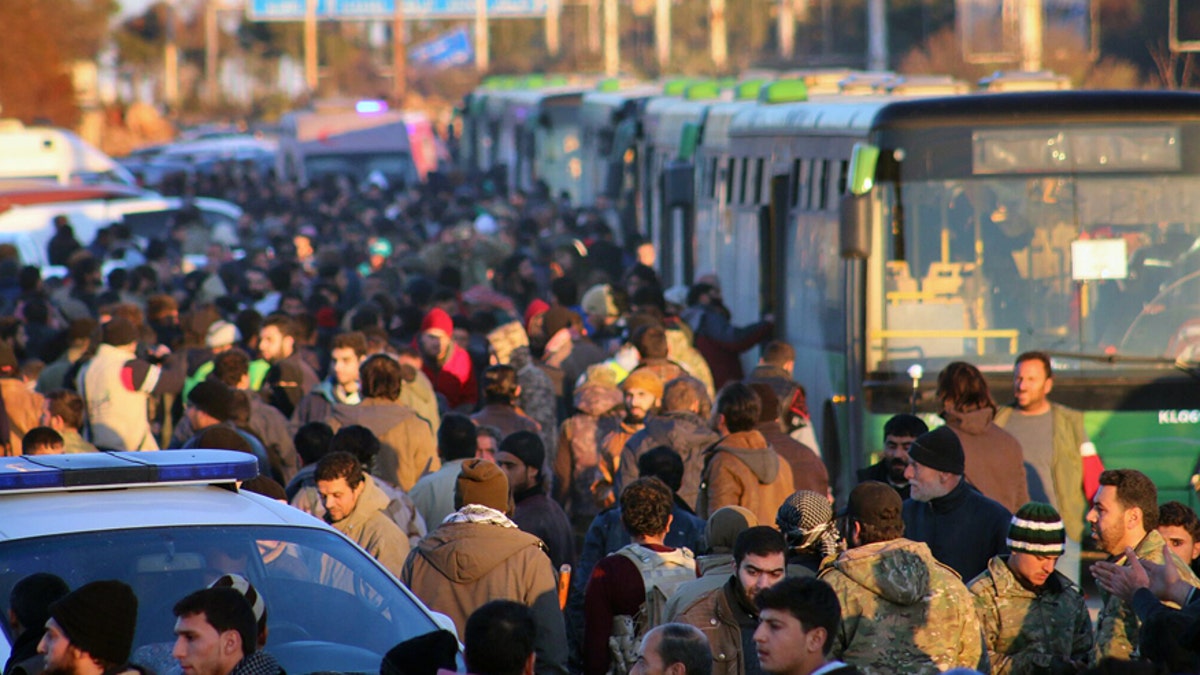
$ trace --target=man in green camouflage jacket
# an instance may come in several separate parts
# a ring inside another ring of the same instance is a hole
[[[1011,554],[992,557],[986,570],[970,583],[994,675],[1073,674],[1089,663],[1094,640],[1090,616],[1079,588],[1054,567],[1064,552],[1066,537],[1063,521],[1052,505],[1032,502],[1021,507],[1011,520],[1007,542]]]
[[[1109,561],[1124,566],[1126,548],[1132,548],[1139,559],[1164,564],[1163,548],[1165,541],[1157,531],[1158,506],[1156,485],[1144,474],[1132,469],[1107,470],[1100,476],[1100,486],[1087,517],[1100,548],[1110,554]],[[1139,638],[1140,621],[1130,605],[1116,596],[1102,591],[1101,596],[1104,603],[1097,621],[1095,661],[1109,656],[1121,659],[1137,658],[1136,648]],[[1183,561],[1168,550],[1171,564],[1175,566],[1181,579],[1199,588],[1200,582]]]
[[[953,570],[936,561],[926,544],[903,539],[902,501],[896,491],[884,483],[869,480],[853,489],[846,512],[849,522],[847,533],[851,547],[819,575],[835,590],[842,608],[842,620],[833,643],[832,656],[858,668],[865,675],[900,673],[923,675],[963,667],[989,672],[987,653],[983,650],[982,635],[970,593]]]

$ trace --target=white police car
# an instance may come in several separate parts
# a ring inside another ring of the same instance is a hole
[[[98,579],[118,579],[132,585],[139,602],[133,661],[161,671],[169,670],[175,602],[226,573],[238,573],[249,579],[267,603],[268,650],[290,675],[323,671],[378,673],[383,655],[397,643],[446,625],[361,548],[321,521],[282,503],[238,489],[235,482],[257,476],[256,459],[241,453],[210,450],[101,453],[0,458],[0,606],[7,607],[10,590],[19,579],[36,572],[50,572],[63,578],[72,589]],[[6,640],[0,640],[0,663],[6,662],[14,638],[7,622],[3,622]]]

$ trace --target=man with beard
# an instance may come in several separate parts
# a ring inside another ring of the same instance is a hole
[[[664,391],[662,380],[657,374],[649,370],[642,370],[629,374],[619,386],[623,394],[625,416],[621,419],[619,428],[612,430],[604,439],[601,446],[603,454],[600,464],[601,473],[612,494],[601,498],[604,508],[611,506],[617,501],[616,486],[623,451],[626,444],[635,434],[644,429],[647,418],[651,413],[658,411]]]
[[[365,473],[359,460],[348,452],[333,452],[318,461],[314,476],[322,505],[325,509],[325,521],[359,545],[398,577],[411,548],[406,534],[387,514],[390,501],[371,476]],[[322,582],[344,589],[343,583],[353,584],[350,571],[339,564],[334,563],[327,566],[323,564]]]
[[[701,381],[690,377],[680,377],[668,383],[664,388],[661,413],[648,418],[643,429],[632,436],[623,448],[620,466],[620,485],[627,485],[638,477],[638,459],[652,449],[666,444],[677,452],[683,461],[684,471],[679,496],[692,508],[696,506],[703,463],[703,452],[720,439],[719,435],[709,427],[707,419],[711,411],[711,400]]]
[[[1088,511],[1087,520],[1092,525],[1092,535],[1101,550],[1109,554],[1109,561],[1117,565],[1127,565],[1127,549],[1132,550],[1138,559],[1160,564],[1168,562],[1176,568],[1179,578],[1193,586],[1200,587],[1200,583],[1184,562],[1168,549],[1164,552],[1166,542],[1157,530],[1158,518],[1157,487],[1145,474],[1131,468],[1104,471],[1099,478],[1100,487],[1093,499],[1092,508]],[[1141,623],[1130,604],[1116,595],[1105,592],[1101,595],[1103,605],[1097,620],[1095,661],[1108,657],[1130,660],[1138,643]]]
[[[871,480],[887,483],[895,489],[903,500],[910,497],[911,488],[908,480],[904,475],[909,462],[909,450],[914,440],[929,430],[927,424],[918,417],[908,414],[900,414],[892,417],[884,424],[884,446],[881,461],[857,472],[859,482]]]
[[[275,314],[268,317],[260,330],[258,347],[262,358],[271,364],[265,378],[261,393],[263,399],[277,408],[286,417],[290,418],[302,397],[319,384],[319,378],[310,366],[305,362],[296,348],[299,335],[299,329],[293,319],[283,314]]]
[[[136,624],[138,601],[131,588],[121,581],[108,580],[89,582],[50,605],[50,617],[45,624],[45,634],[38,645],[38,653],[45,655],[45,675],[139,675],[128,663]]]
[[[1021,507],[1012,519],[1008,534],[1009,555],[992,557],[986,570],[970,583],[994,675],[1046,672],[1078,672],[1088,664],[1093,646],[1093,634],[1090,616],[1080,589],[1065,575],[1055,570],[1055,564],[1064,551],[1066,534],[1062,519],[1050,504],[1032,502]]]
[[[575,559],[574,540],[570,522],[561,506],[547,495],[543,478],[545,459],[545,450],[540,437],[534,431],[518,431],[505,437],[501,442],[495,455],[495,462],[506,475],[515,507],[512,518],[522,530],[538,537],[546,544],[551,561],[557,571],[563,564],[574,565]]]
[[[769,526],[756,526],[745,530],[737,536],[733,550],[735,569],[722,586],[705,592],[668,619],[697,627],[704,633],[711,647],[715,675],[759,675],[763,673],[754,644],[754,634],[759,622],[759,612],[755,606],[755,599],[759,592],[783,580],[786,572],[786,542],[779,531]]]

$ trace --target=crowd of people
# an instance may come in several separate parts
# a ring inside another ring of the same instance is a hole
[[[189,190],[237,202],[246,212],[235,232],[215,232],[186,209],[162,239],[141,240],[119,223],[90,242],[76,242],[69,221],[58,218],[49,256],[69,269],[65,279],[45,279],[0,245],[0,449],[6,455],[216,447],[255,455],[262,477],[247,486],[319,517],[363,547],[429,607],[453,620],[472,674],[807,675],[833,673],[931,673],[957,669],[987,673],[1195,672],[1200,668],[1200,584],[1191,567],[1200,553],[1200,521],[1185,504],[1158,504],[1155,484],[1135,469],[1103,469],[1077,412],[1051,402],[1052,361],[1039,351],[1017,357],[1012,405],[997,406],[978,367],[951,362],[938,376],[939,428],[906,413],[887,420],[880,462],[865,469],[835,516],[831,481],[810,423],[803,386],[794,380],[795,349],[774,337],[772,321],[735,327],[713,274],[685,287],[663,288],[653,267],[654,251],[592,213],[537,195],[500,196],[447,181],[419,191],[331,179],[305,189],[240,169],[199,178]],[[130,654],[136,599],[119,581],[95,582],[76,590],[36,575],[14,586],[9,615],[18,639],[5,672],[87,675],[152,669]],[[173,658],[187,675],[277,675],[265,644],[265,600],[240,576],[179,600]],[[382,661],[382,674],[454,670],[456,637],[435,634],[399,645]],[[1086,523],[1097,548],[1110,557],[1093,567],[1104,605],[1094,623],[1080,587]],[[744,373],[741,354],[758,346],[758,365]]]

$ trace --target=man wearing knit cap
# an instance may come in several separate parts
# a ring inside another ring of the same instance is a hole
[[[574,566],[576,561],[574,540],[570,522],[561,506],[548,496],[543,478],[545,459],[545,451],[540,437],[532,431],[519,431],[505,436],[495,454],[495,462],[506,474],[514,503],[513,521],[524,531],[537,536],[547,545],[548,552],[555,569],[560,569],[563,564]]]
[[[926,543],[937,559],[955,570],[963,580],[969,581],[986,569],[991,558],[1007,552],[1006,542],[1011,514],[1004,506],[982,494],[964,478],[964,452],[958,436],[950,427],[944,426],[919,436],[909,449],[910,462],[905,474],[910,484],[911,498],[905,502],[903,514],[906,535],[909,539]]]
[[[619,384],[623,397],[625,411],[618,428],[612,430],[604,438],[601,444],[600,470],[602,474],[601,485],[607,488],[608,494],[598,490],[597,495],[604,507],[612,506],[616,502],[617,494],[616,486],[618,479],[622,455],[626,444],[635,434],[644,429],[648,416],[657,412],[660,406],[664,388],[661,378],[649,369],[631,373]]]
[[[100,449],[123,450],[158,450],[159,445],[150,428],[148,406],[150,397],[168,393],[176,394],[181,391],[185,373],[178,358],[168,358],[161,367],[136,356],[138,337],[136,328],[127,318],[115,317],[102,327],[102,343],[92,358],[79,374],[76,388],[84,398],[87,408],[89,440]],[[157,349],[160,357],[169,355],[169,349],[160,345]]]
[[[1094,639],[1090,616],[1080,589],[1062,573],[1055,571],[1055,564],[1064,551],[1066,535],[1063,523],[1057,511],[1050,504],[1031,502],[1020,508],[1012,518],[1008,533],[1009,555],[996,556],[989,561],[987,569],[970,583],[994,675],[1053,672],[1076,672],[1088,666]]]
[[[137,617],[138,601],[131,588],[122,581],[91,581],[50,605],[50,618],[46,623],[46,632],[38,646],[38,652],[46,656],[46,674],[63,675],[116,675],[137,674],[127,664],[132,646]]]
[[[457,346],[452,338],[454,328],[452,318],[443,310],[436,307],[428,312],[421,324],[417,342],[423,358],[423,371],[433,384],[436,391],[446,397],[449,407],[454,411],[471,412],[478,399],[478,384],[469,353]]]
[[[532,607],[537,627],[534,643],[537,655],[536,673],[562,675],[566,672],[567,641],[554,571],[542,540],[520,529],[507,515],[511,510],[508,482],[502,470],[487,460],[472,459],[463,462],[455,488],[455,510],[411,552],[404,566],[400,579],[431,609],[449,616],[454,622],[459,635],[463,635],[468,618],[477,608],[494,599],[508,599]]]
[[[865,675],[899,673],[929,675],[960,667],[990,672],[986,652],[982,647],[982,635],[970,592],[952,569],[936,560],[926,544],[904,538],[905,524],[901,517],[902,503],[894,489],[884,483],[869,480],[853,488],[844,514],[848,548],[818,576],[835,590],[842,609],[842,621],[835,637],[832,656],[858,668]]]
[[[587,369],[587,377],[574,392],[573,407],[577,412],[562,423],[559,430],[558,448],[554,463],[554,497],[566,510],[574,528],[579,546],[597,513],[611,504],[613,499],[611,484],[606,482],[601,469],[605,438],[620,426],[620,418],[624,411],[623,395],[616,385],[613,371],[599,364],[595,364]]]
[[[778,507],[794,490],[794,479],[791,467],[776,452],[757,429],[761,414],[761,400],[751,387],[737,381],[724,386],[718,394],[713,422],[714,428],[723,438],[706,452],[697,512],[702,518],[723,506],[738,505],[752,510],[760,523],[773,523]]]

